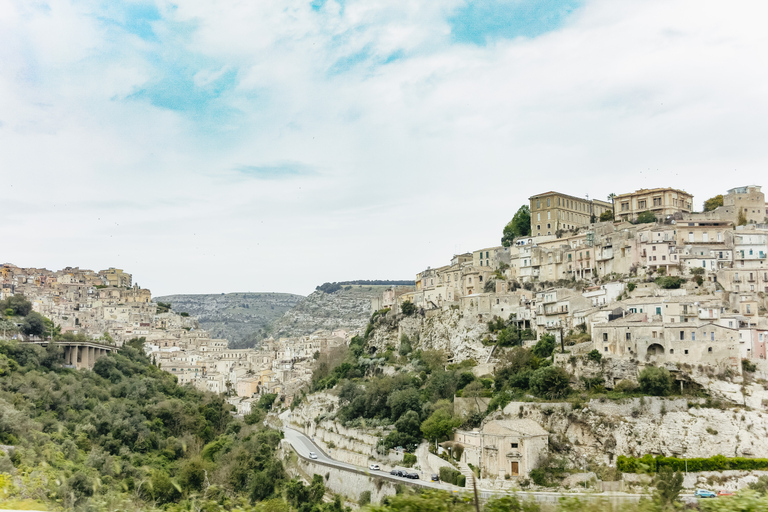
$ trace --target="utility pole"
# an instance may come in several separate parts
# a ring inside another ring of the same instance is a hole
[[[563,353],[565,352],[564,347],[563,328],[561,324],[559,331],[560,331],[560,335],[561,351]]]

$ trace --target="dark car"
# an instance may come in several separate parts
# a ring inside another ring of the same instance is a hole
[[[401,477],[405,475],[404,474],[402,471],[395,469],[394,469],[390,471],[390,475],[395,476]]]
[[[434,482],[439,482],[440,480],[439,475],[437,474],[432,474],[431,477],[431,481]]]
[[[419,479],[419,475],[416,473],[407,473],[404,475],[406,478],[413,479]]]

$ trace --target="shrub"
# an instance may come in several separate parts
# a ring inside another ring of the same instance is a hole
[[[416,311],[416,307],[411,301],[405,300],[401,305],[401,311],[404,315],[408,316],[412,316]]]
[[[587,355],[587,359],[593,361],[597,363],[600,363],[602,358],[602,354],[596,349],[591,350]]]
[[[546,334],[541,336],[541,338],[536,344],[533,348],[532,351],[537,357],[542,358],[547,358],[551,356],[554,351],[555,347],[555,337],[551,335]]]
[[[546,366],[537,370],[532,373],[529,383],[531,391],[538,396],[550,399],[557,398],[561,398],[568,395],[570,391],[570,376],[563,368],[554,366]]]
[[[636,284],[631,282],[627,284],[627,290],[630,292],[634,291],[636,288]]]
[[[655,216],[651,211],[645,211],[640,213],[637,217],[636,222],[637,224],[650,223],[655,223],[657,220]]]
[[[412,467],[417,461],[417,456],[414,454],[408,453],[404,453],[403,458],[403,466],[408,467]]]
[[[742,359],[742,370],[745,372],[754,373],[757,369],[756,364],[747,359]]]
[[[675,276],[668,276],[664,277],[660,277],[656,278],[654,282],[660,287],[664,289],[678,289],[685,283],[685,279]]]
[[[633,393],[637,391],[638,387],[635,383],[629,380],[622,380],[617,383],[613,389],[617,392],[624,393]]]
[[[361,507],[365,506],[371,503],[371,491],[363,491],[360,495],[359,499],[358,500],[358,505]]]
[[[439,468],[439,476],[441,481],[455,485],[457,485],[458,478],[463,475],[457,470],[451,467],[444,466]]]
[[[659,396],[664,396],[668,395],[672,388],[673,381],[671,376],[665,368],[661,368],[649,366],[641,371],[638,378],[641,390],[648,395]]]

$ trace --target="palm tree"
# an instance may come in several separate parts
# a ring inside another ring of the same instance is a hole
[[[608,201],[612,202],[616,196],[616,194],[614,193],[610,193],[607,197]]]

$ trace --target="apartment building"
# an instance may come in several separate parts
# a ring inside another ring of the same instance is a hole
[[[553,191],[529,197],[531,216],[531,232],[532,236],[554,235],[558,230],[568,230],[586,226],[596,221],[603,212],[612,210],[612,205],[608,202],[577,197]]]
[[[662,220],[668,216],[678,213],[691,213],[693,209],[693,195],[682,190],[670,188],[655,188],[653,189],[641,189],[634,192],[615,196],[613,202],[615,219],[635,221],[640,213],[647,211],[652,212],[658,219]]]

